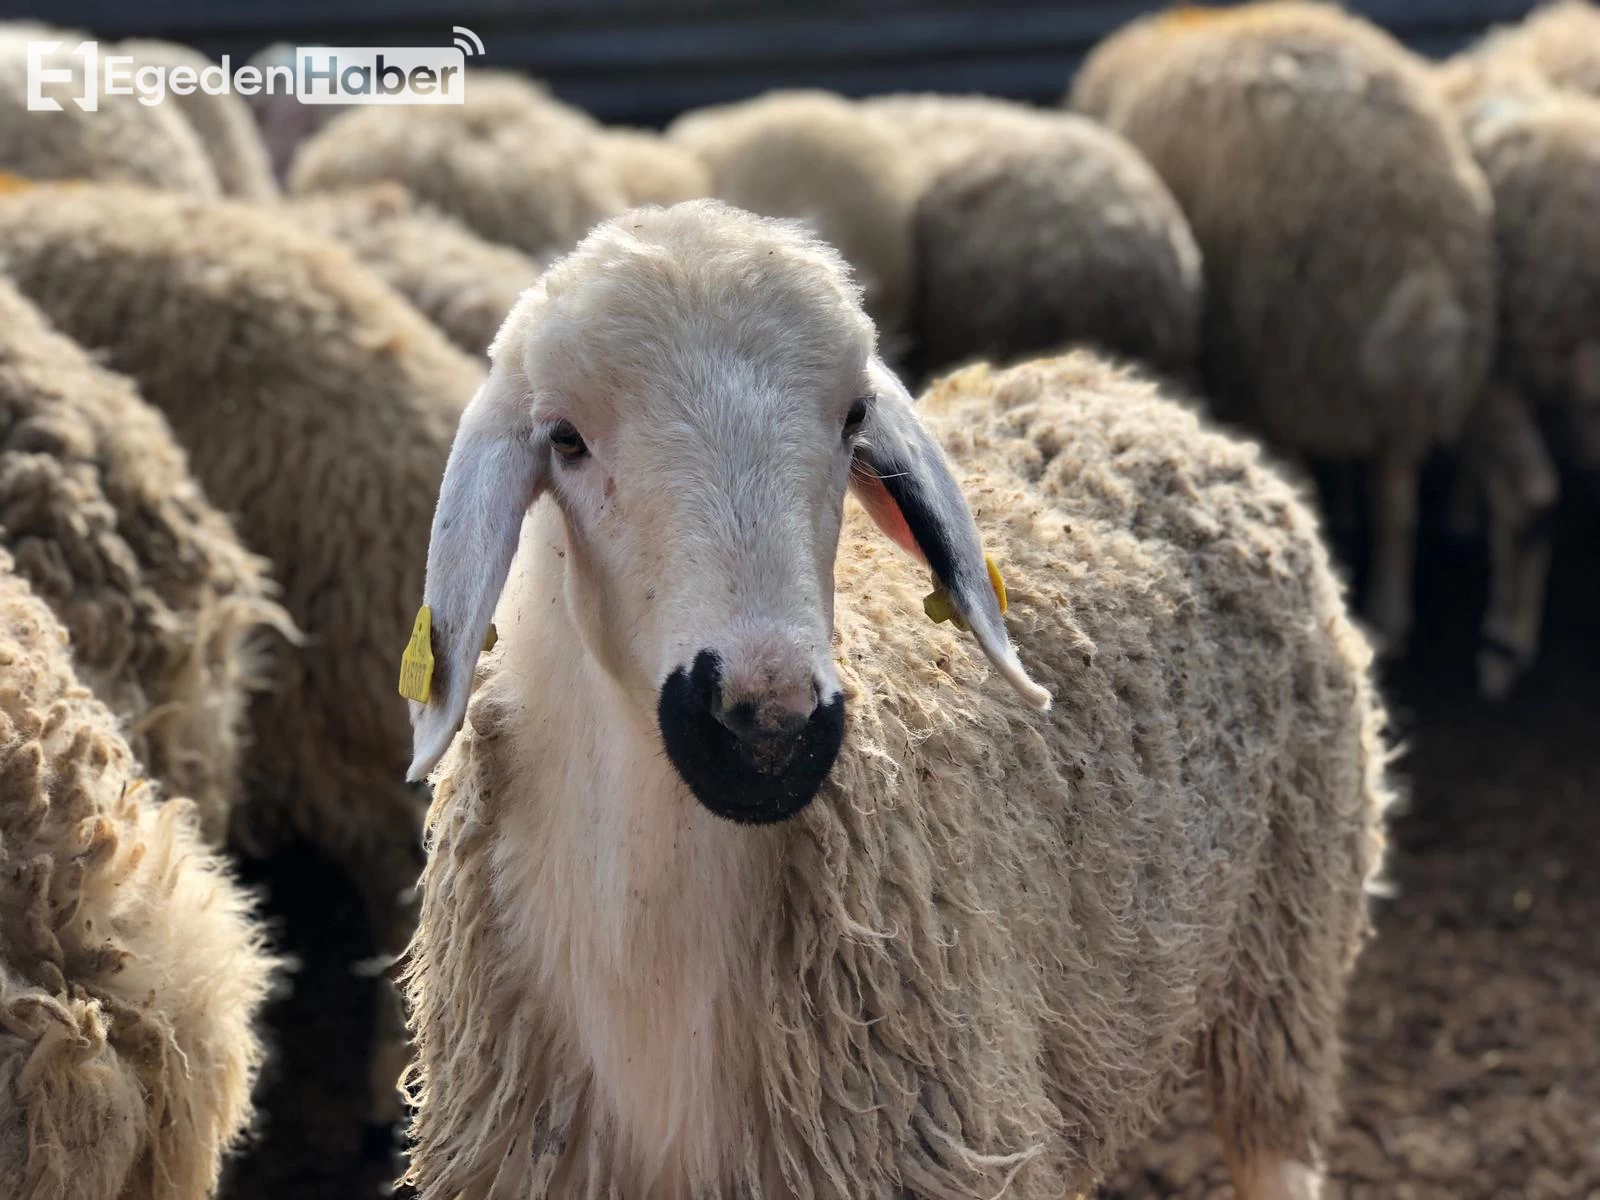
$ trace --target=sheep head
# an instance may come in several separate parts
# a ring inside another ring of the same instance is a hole
[[[833,575],[846,489],[855,491],[884,532],[923,561],[1001,674],[1035,706],[1046,707],[1050,695],[1029,679],[1010,644],[975,524],[941,450],[917,417],[909,394],[875,354],[876,334],[840,256],[794,223],[758,218],[713,200],[632,211],[598,228],[519,301],[492,345],[490,376],[464,413],[448,462],[433,526],[424,599],[431,609],[436,678],[427,702],[413,704],[415,780],[433,768],[463,720],[477,655],[515,552],[525,511],[546,493],[562,512],[567,608],[583,647],[629,696],[652,708],[667,757],[695,797],[719,815],[755,824],[784,819],[804,808],[824,782],[843,739],[844,703],[832,657]]]

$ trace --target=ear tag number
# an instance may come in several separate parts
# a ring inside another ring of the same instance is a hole
[[[969,627],[957,611],[947,591],[940,586],[924,598],[924,611],[935,624],[950,621],[962,632],[970,632]],[[991,557],[986,556],[985,561],[990,583],[1002,614],[1006,612],[1008,605],[1005,584],[998,566]]]
[[[408,643],[402,656],[398,691],[404,698],[425,704],[430,700],[434,660],[431,645],[431,610],[426,604],[419,608]]]

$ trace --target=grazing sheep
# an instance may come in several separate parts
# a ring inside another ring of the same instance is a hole
[[[415,913],[396,898],[416,881],[424,794],[404,781],[407,735],[406,708],[395,690],[394,646],[404,643],[423,573],[423,545],[456,417],[484,375],[481,368],[340,246],[263,209],[126,189],[40,188],[0,197],[0,267],[64,331],[136,380],[144,397],[165,413],[213,503],[236,516],[244,543],[272,560],[282,585],[284,604],[307,641],[272,665],[276,688],[253,707],[251,834],[265,841],[274,813],[345,866],[365,897],[379,948],[395,953],[405,945]]]
[[[518,296],[537,279],[538,269],[529,257],[510,247],[485,241],[453,219],[416,203],[401,185],[386,183],[332,192],[311,194],[291,201],[295,223],[344,243],[362,262],[413,303],[466,352],[482,356]]]
[[[1481,48],[1488,56],[1523,62],[1535,68],[1554,86],[1600,99],[1600,8],[1587,0],[1557,0],[1539,6],[1517,26],[1497,30]]]
[[[245,692],[253,679],[254,641],[267,624],[287,628],[289,619],[271,602],[266,563],[245,551],[227,521],[205,499],[167,425],[127,380],[100,368],[77,346],[48,327],[39,313],[0,277],[0,538],[13,568],[52,609],[71,635],[75,672],[120,719],[134,753],[166,793],[194,801],[206,841],[221,844],[238,788]]]
[[[222,68],[208,57],[187,46],[153,40],[129,40],[114,48],[113,53],[133,56],[136,68],[147,65],[163,67],[168,71],[169,89],[162,103],[175,105],[197,134],[224,194],[258,202],[275,200],[278,192],[267,150],[248,106],[233,90],[212,94],[197,86],[185,95],[171,88],[173,70],[186,69],[192,77],[187,82],[198,83],[209,70],[214,78],[224,78]]]
[[[289,175],[289,189],[298,195],[390,180],[402,184],[418,199],[459,220],[486,239],[518,248],[537,259],[558,254],[574,245],[595,222],[625,209],[628,201],[606,158],[595,151],[597,134],[572,110],[540,92],[530,80],[468,76],[465,105],[360,108],[330,123],[301,147]]]
[[[921,160],[924,180],[915,210],[917,364],[923,370],[976,356],[998,361],[1081,342],[1181,375],[1194,365],[1201,314],[1200,254],[1179,207],[1156,174],[1123,139],[1081,117],[982,99],[907,96],[868,107],[893,127],[913,158]]]
[[[73,71],[68,82],[44,81],[40,94],[59,103],[59,111],[28,111],[28,41],[40,37],[40,29],[16,25],[0,31],[0,170],[21,177],[50,180],[91,179],[122,182],[210,196],[219,194],[218,180],[197,134],[173,104],[144,105],[136,94],[99,96],[97,111],[84,111],[72,99],[83,94],[83,59],[71,53],[80,37],[60,30],[61,45],[40,60],[46,69]]]
[[[518,304],[492,349],[491,375],[463,416],[441,490],[426,572],[433,664],[427,704],[413,704],[416,778],[445,756],[430,816],[431,850],[406,978],[419,1056],[409,1084],[417,1108],[409,1178],[423,1200],[588,1196],[1054,1200],[1091,1186],[1153,1121],[1171,1084],[1204,1065],[1243,1200],[1311,1198],[1334,1105],[1343,985],[1368,925],[1363,891],[1381,856],[1385,750],[1366,643],[1350,623],[1311,515],[1250,444],[1218,436],[1146,382],[1082,352],[997,373],[982,365],[948,378],[916,405],[874,354],[874,332],[839,256],[799,227],[703,202],[632,213],[599,229]],[[929,569],[942,595],[978,643],[922,615]],[[498,598],[498,637],[467,713],[479,643]],[[983,553],[1005,565],[1009,615]],[[921,564],[873,537],[873,520]],[[842,511],[848,482],[866,510]]]
[[[801,218],[847,258],[864,288],[868,311],[891,340],[909,331],[914,288],[912,224],[916,179],[903,147],[880,124],[858,106],[837,95],[819,91],[774,91],[748,101],[690,111],[668,126],[667,137],[697,154],[710,171],[712,196],[762,215]]]
[[[1374,539],[1366,613],[1390,650],[1400,650],[1410,632],[1419,464],[1432,448],[1455,441],[1483,384],[1493,343],[1495,295],[1491,199],[1485,182],[1424,64],[1376,28],[1331,6],[1311,3],[1265,3],[1220,10],[1183,10],[1138,22],[1094,52],[1084,70],[1111,125],[1141,150],[1178,198],[1199,244],[1205,265],[1204,374],[1220,415],[1249,424],[1292,454],[1369,462]],[[1142,60],[1160,68],[1137,67],[1119,84],[1110,65]],[[1147,50],[1134,56],[1118,44],[1126,37]]]
[[[73,676],[67,633],[0,550],[0,949],[0,1173],[8,1195],[50,1200],[204,1200],[214,1194],[223,1155],[248,1125],[252,1085],[264,1052],[253,1028],[274,969],[247,897],[197,837],[186,802],[158,804],[110,712]]]

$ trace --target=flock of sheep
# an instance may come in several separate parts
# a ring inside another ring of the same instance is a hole
[[[260,1009],[281,966],[225,857],[307,837],[349,871],[386,956],[408,951],[372,1052],[373,1120],[409,1118],[407,1179],[421,1197],[1051,1198],[1090,1189],[1153,1122],[1176,1081],[1203,1070],[1241,1200],[1310,1200],[1337,1108],[1340,1008],[1382,856],[1389,751],[1371,661],[1409,636],[1420,465],[1438,449],[1457,459],[1456,519],[1485,519],[1492,582],[1477,665],[1483,690],[1503,696],[1535,658],[1559,479],[1600,467],[1600,8],[1561,0],[1441,66],[1333,6],[1289,0],[1139,19],[1092,52],[1059,112],[980,97],[783,92],[685,114],[662,134],[604,127],[512,73],[470,72],[464,106],[304,111],[208,94],[27,112],[27,41],[79,37],[35,24],[0,25],[0,1176],[32,1198],[204,1198],[251,1119]],[[1324,459],[1365,463],[1374,534],[1362,632],[1295,474]],[[432,681],[406,708],[395,680],[420,601],[429,609]],[[120,48],[141,64],[204,66],[187,48],[141,41]]]

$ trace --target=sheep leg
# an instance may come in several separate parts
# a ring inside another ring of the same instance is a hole
[[[1413,579],[1416,542],[1419,476],[1417,459],[1409,455],[1382,454],[1373,462],[1371,484],[1373,544],[1366,613],[1385,654],[1395,658],[1402,654],[1411,629],[1413,613]]]
[[[1237,1200],[1318,1200],[1322,1190],[1322,1177],[1320,1172],[1286,1156],[1272,1153],[1260,1152],[1240,1158],[1229,1157],[1229,1166]]]
[[[1490,562],[1489,601],[1481,628],[1477,667],[1480,693],[1493,700],[1503,697],[1535,658],[1541,629],[1559,479],[1529,406],[1512,390],[1499,385],[1488,392],[1470,434],[1469,451],[1484,491],[1488,518]]]

